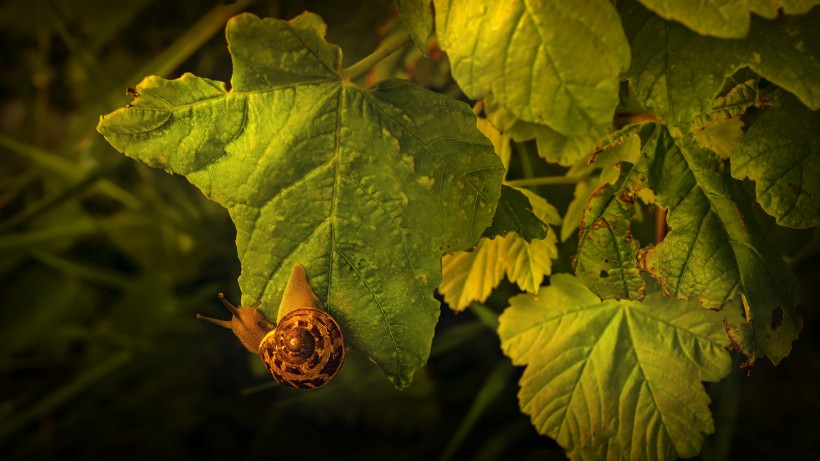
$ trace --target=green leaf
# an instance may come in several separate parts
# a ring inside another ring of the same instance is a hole
[[[505,272],[505,256],[507,243],[503,237],[492,239],[482,238],[472,250],[442,256],[442,275],[438,290],[452,310],[459,312],[464,310],[474,301],[484,302],[502,280]]]
[[[349,344],[367,354],[399,388],[408,385],[415,370],[426,362],[439,310],[432,291],[439,284],[440,254],[471,247],[490,222],[498,199],[504,170],[488,141],[476,128],[476,119],[467,105],[401,81],[389,81],[365,90],[344,79],[340,68],[341,49],[324,41],[325,25],[317,15],[305,13],[289,22],[243,14],[230,19],[226,32],[234,67],[230,92],[221,83],[187,74],[175,81],[148,76],[136,89],[134,104],[101,118],[98,129],[116,149],[149,165],[184,175],[208,197],[227,208],[237,228],[237,248],[242,269],[239,279],[244,306],[261,299],[266,317],[273,320],[292,265],[304,264],[312,288],[341,325]]]
[[[546,238],[548,226],[535,215],[530,200],[521,191],[509,186],[502,185],[501,193],[493,220],[490,226],[485,229],[483,237],[490,238],[506,235],[512,231],[527,241]]]
[[[551,273],[553,259],[558,258],[557,237],[548,225],[546,238],[527,240],[514,233],[492,239],[482,238],[473,250],[443,256],[442,261],[442,280],[438,288],[448,305],[455,311],[462,311],[474,301],[484,302],[503,279],[505,273],[510,281],[517,284],[521,290],[532,293],[537,292],[545,276]],[[536,217],[542,221],[551,224],[560,223],[560,217],[554,207],[541,197],[525,189],[515,189],[524,194],[531,204]]]
[[[505,169],[505,172],[508,171],[511,158],[510,136],[506,133],[499,131],[487,118],[477,118],[477,127],[491,142],[496,153],[500,158]]]
[[[490,93],[484,98],[486,115],[498,129],[507,134],[516,142],[521,142],[535,139],[538,155],[550,163],[557,163],[563,165],[569,165],[582,158],[586,158],[595,148],[595,138],[588,136],[566,136],[559,133],[548,126],[519,120],[512,112],[499,105],[494,95]]]
[[[807,12],[820,1],[814,0],[781,1],[773,0],[711,0],[694,2],[667,0],[640,0],[642,4],[664,18],[680,22],[701,35],[709,35],[722,38],[743,38],[749,33],[750,16],[752,12],[770,19],[777,17],[778,9],[783,9],[786,14],[802,14]]]
[[[757,201],[767,213],[776,218],[778,224],[789,227],[806,228],[820,224],[820,139],[817,135],[817,130],[820,125],[820,112],[808,110],[793,97],[780,92],[774,100],[774,106],[770,108],[750,127],[731,157],[732,176],[739,179],[747,177],[755,181]]]
[[[668,208],[667,222],[670,230],[662,242],[645,252],[646,270],[661,283],[665,293],[676,298],[697,299],[707,308],[719,308],[739,293],[748,301],[747,327],[754,342],[748,362],[753,363],[758,356],[768,356],[775,365],[787,355],[802,326],[802,321],[796,311],[797,284],[789,268],[782,259],[766,242],[755,221],[748,198],[739,183],[731,179],[718,158],[689,141],[673,139],[665,127],[658,127],[654,136],[645,146],[645,155],[651,156],[649,182],[661,207]]]
[[[428,56],[428,42],[429,38],[434,32],[434,25],[432,0],[396,0],[396,4],[400,17],[409,31],[414,42],[419,50],[424,56]]]
[[[711,109],[705,113],[696,115],[693,124],[693,131],[700,130],[719,123],[741,116],[751,107],[762,108],[765,103],[760,94],[757,80],[748,80],[737,85],[733,88],[724,96],[720,96],[713,101]]]
[[[643,301],[602,301],[574,277],[564,274],[551,276],[551,285],[540,290],[537,297],[528,294],[515,296],[499,319],[499,334],[504,352],[515,365],[527,366],[519,382],[519,404],[539,432],[556,440],[566,450],[569,459],[671,459],[694,456],[700,452],[704,435],[714,431],[708,396],[700,381],[718,381],[730,372],[731,360],[726,348],[729,344],[719,314],[701,309],[695,302],[675,302],[654,291]]]
[[[553,260],[558,258],[557,237],[552,228],[548,226],[546,238],[528,241],[517,235],[511,235],[507,237],[507,256],[505,261],[507,278],[525,292],[536,293],[543,281],[544,277],[551,274]],[[519,189],[529,200],[532,205],[535,215],[542,221],[551,225],[560,225],[562,219],[555,207],[542,197],[526,189]]]
[[[576,184],[573,197],[562,219],[560,240],[565,242],[579,226],[588,203],[594,191],[604,184],[614,184],[620,175],[620,162],[636,163],[640,156],[640,138],[634,133],[642,127],[630,125],[614,132],[598,141],[598,149],[604,149],[593,156],[591,165],[589,159],[578,160],[567,173],[567,177],[578,177],[585,178]],[[592,170],[601,169],[600,174],[596,176],[591,176]]]
[[[693,138],[699,146],[710,150],[716,153],[721,159],[726,160],[730,158],[731,154],[738,146],[743,136],[744,122],[738,118],[732,118],[708,126],[702,130],[698,131],[692,133]]]
[[[564,136],[599,136],[610,126],[614,110],[618,102],[619,74],[629,67],[629,49],[615,8],[606,0],[552,1],[547,0],[502,2],[487,0],[467,2],[461,1],[435,0],[436,29],[440,47],[449,54],[453,76],[468,97],[478,100],[493,94],[501,105],[523,121],[547,125]]]
[[[756,78],[735,85],[725,96],[717,97],[708,112],[695,116],[691,133],[699,146],[712,150],[722,159],[728,159],[742,138],[744,123],[739,117],[745,114],[751,108],[762,108],[769,103],[767,99],[761,97]]]
[[[636,165],[625,164],[620,179],[613,185],[605,184],[594,191],[587,207],[584,211],[579,237],[578,255],[576,261],[576,276],[592,291],[602,298],[616,298],[641,299],[645,296],[646,287],[638,269],[638,251],[641,244],[631,234],[630,228],[634,213],[635,192],[646,184],[646,174],[644,162],[640,162]]]
[[[561,227],[560,240],[564,242],[569,239],[578,228],[581,221],[588,202],[594,191],[603,184],[598,176],[593,176],[577,183],[574,190],[573,198],[568,206],[567,210],[563,217]]]
[[[758,74],[794,94],[811,109],[820,109],[820,10],[816,9],[803,16],[784,16],[772,21],[754,17],[747,39],[740,40],[725,40],[701,36],[675,23],[670,23],[642,8],[634,2],[625,2],[623,8],[624,26],[632,48],[632,66],[628,75],[639,99],[646,107],[662,116],[671,129],[688,131],[694,117],[708,111],[727,77],[747,66]]]
[[[546,238],[528,241],[513,234],[493,239],[482,238],[473,250],[446,255],[442,259],[442,281],[438,288],[448,305],[455,311],[463,311],[475,301],[484,302],[506,275],[510,282],[514,283],[523,291],[531,293],[537,292],[545,277],[551,273],[553,259],[558,258],[557,238],[551,228]]]

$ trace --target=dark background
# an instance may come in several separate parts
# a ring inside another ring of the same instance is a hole
[[[316,392],[302,392],[275,386],[258,360],[247,353],[229,332],[195,320],[195,312],[224,317],[216,292],[238,301],[239,266],[234,245],[235,232],[225,210],[207,200],[184,179],[136,163],[114,151],[94,129],[100,116],[130,102],[124,91],[151,73],[174,79],[185,72],[228,82],[232,71],[224,39],[224,22],[237,8],[287,20],[306,9],[319,13],[329,25],[328,40],[343,46],[347,66],[373,50],[384,36],[401,32],[391,2],[241,2],[231,5],[191,0],[179,1],[30,0],[0,2],[0,458],[13,459],[144,459],[148,458],[321,459],[564,459],[560,446],[537,434],[516,404],[517,380],[521,372],[503,356],[492,324],[516,289],[504,282],[485,306],[456,315],[444,305],[428,366],[418,371],[411,388],[398,393],[373,364],[353,351],[334,384]],[[762,360],[749,377],[740,368],[724,382],[707,386],[712,395],[717,435],[707,438],[703,459],[809,459],[820,452],[820,360],[816,318],[820,265],[814,233],[772,231],[771,237],[791,256],[804,291],[799,309],[806,323],[791,355],[777,368]],[[463,98],[448,76],[446,58],[421,59],[410,47],[384,61],[366,77],[373,81],[392,76],[411,78],[428,88]],[[563,212],[572,196],[572,186],[555,186],[538,190]],[[576,241],[563,243],[555,272],[567,272]],[[540,173],[561,173],[527,152]],[[647,232],[652,230],[652,210],[648,210]]]

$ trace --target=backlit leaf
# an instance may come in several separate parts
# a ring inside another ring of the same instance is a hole
[[[598,136],[609,127],[618,98],[619,74],[629,67],[629,49],[615,8],[606,0],[560,1],[537,0],[530,2],[518,0],[512,2],[435,0],[436,30],[440,46],[447,53],[451,63],[453,76],[468,97],[479,100],[492,93],[501,105],[521,120],[546,125],[564,136]]]
[[[722,316],[702,309],[694,302],[673,301],[654,291],[643,302],[622,300],[601,300],[574,277],[564,274],[551,276],[551,285],[540,290],[537,297],[527,294],[515,296],[499,319],[499,332],[504,352],[515,364],[526,368],[519,382],[519,404],[539,432],[556,440],[566,451],[570,459],[670,459],[693,456],[700,452],[704,435],[714,432],[714,423],[708,406],[710,400],[700,381],[718,381],[730,372],[731,360],[726,348],[729,344],[722,323]]]
[[[304,264],[312,288],[341,325],[349,344],[370,356],[399,388],[408,385],[415,370],[426,362],[439,310],[433,291],[438,285],[441,253],[470,248],[492,220],[504,170],[487,139],[476,129],[475,117],[467,105],[401,81],[387,81],[366,90],[346,80],[341,70],[341,49],[324,41],[325,25],[317,15],[305,13],[289,22],[243,14],[230,19],[226,33],[234,67],[230,91],[222,83],[187,74],[176,81],[147,76],[137,87],[133,104],[101,118],[98,130],[122,153],[153,166],[184,175],[210,199],[226,207],[237,228],[237,247],[242,270],[239,280],[245,306],[261,299],[264,315],[273,320],[292,265]]]
[[[551,228],[547,227],[546,238],[527,240],[513,232],[504,237],[497,237],[493,239],[482,238],[473,250],[443,256],[442,261],[442,281],[438,289],[452,310],[462,311],[474,301],[484,302],[502,280],[505,274],[510,281],[517,284],[522,291],[536,293],[545,276],[551,273],[553,259],[557,258],[557,237]],[[554,224],[560,223],[560,217],[554,207],[541,197],[525,189],[515,190],[526,196],[531,204],[536,217],[545,223]]]

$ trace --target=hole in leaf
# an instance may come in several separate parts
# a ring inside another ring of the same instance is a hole
[[[771,321],[770,325],[772,330],[776,329],[781,325],[783,320],[784,314],[782,307],[778,307],[773,309],[771,315]]]
[[[599,274],[599,277],[602,278],[608,278],[609,276],[608,272],[604,270],[601,270]]]

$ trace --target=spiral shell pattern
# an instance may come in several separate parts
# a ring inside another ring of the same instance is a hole
[[[323,386],[335,376],[343,363],[345,355],[345,343],[338,323],[324,311],[311,308],[295,309],[283,317],[275,328],[266,335],[260,343],[259,352],[266,367],[277,381],[287,386],[300,389],[315,389]]]

